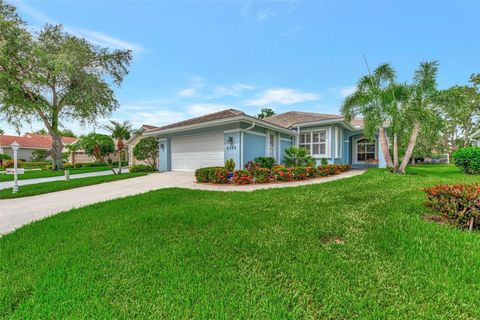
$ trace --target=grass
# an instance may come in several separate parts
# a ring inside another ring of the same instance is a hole
[[[37,170],[25,170],[25,174],[18,175],[18,179],[21,180],[33,179],[50,177],[59,176],[63,176],[65,171]],[[70,171],[70,175],[84,173],[96,172],[101,171],[111,170],[111,168],[107,166],[100,166],[102,167],[79,168],[73,168],[67,169]],[[0,182],[9,181],[13,181],[14,178],[12,174],[0,174]]]
[[[19,190],[16,194],[12,194],[11,188],[0,190],[0,199],[7,199],[25,197],[42,194],[63,190],[71,189],[91,185],[114,181],[137,177],[147,175],[144,173],[125,173],[118,175],[111,175],[90,177],[74,179],[67,181],[56,181],[20,186]]]
[[[295,318],[340,319],[480,319],[480,235],[425,221],[424,196],[420,188],[440,183],[478,182],[480,178],[461,174],[454,166],[413,166],[409,175],[399,176],[375,168],[360,176],[323,184],[281,189],[260,190],[250,193],[226,193],[178,189],[165,189],[73,210],[30,224],[0,239],[0,318],[216,318],[291,319]]]

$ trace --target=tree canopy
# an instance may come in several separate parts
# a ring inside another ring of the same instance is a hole
[[[94,132],[87,135],[80,137],[78,143],[81,148],[85,151],[85,153],[95,158],[96,162],[105,162],[105,157],[114,152],[115,150],[115,145],[113,140],[110,136],[103,134],[99,134]]]
[[[257,118],[262,119],[264,119],[272,116],[276,114],[274,110],[272,108],[268,107],[260,109],[262,110],[257,114]]]
[[[97,118],[109,116],[119,105],[112,89],[112,85],[120,86],[128,71],[128,67],[132,59],[131,50],[111,50],[94,45],[83,39],[66,33],[60,25],[47,24],[37,32],[30,32],[27,25],[18,16],[14,7],[0,0],[0,111],[4,119],[17,129],[25,122],[30,123],[34,120],[42,121],[52,138],[52,156],[54,160],[54,169],[61,169],[63,165],[61,157],[62,153],[61,133],[59,129],[60,121],[77,121],[81,123],[96,123]]]
[[[153,137],[144,137],[136,144],[133,150],[133,154],[135,158],[139,160],[143,160],[149,164],[153,168],[157,168],[157,159],[159,156],[159,144],[157,139]]]

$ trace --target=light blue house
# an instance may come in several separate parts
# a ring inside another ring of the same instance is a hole
[[[358,168],[371,167],[385,167],[384,159],[378,144],[377,140],[367,140],[362,133],[362,122],[357,119],[352,122],[346,122],[342,116],[316,113],[296,112],[288,112],[262,120],[248,115],[238,110],[229,109],[176,123],[145,132],[144,135],[158,137],[160,146],[159,165],[159,171],[193,171],[197,168],[211,166],[222,166],[227,159],[234,159],[237,169],[243,168],[246,162],[260,156],[269,156],[275,158],[277,162],[281,163],[284,157],[285,149],[292,145],[307,148],[320,165],[321,158],[326,158],[329,163],[348,164]]]

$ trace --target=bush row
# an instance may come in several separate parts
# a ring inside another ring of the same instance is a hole
[[[453,160],[456,166],[460,168],[464,173],[473,175],[480,174],[480,147],[470,147],[466,148],[460,149],[453,153]]]
[[[250,170],[236,170],[231,175],[228,170],[223,167],[209,167],[197,169],[195,173],[196,181],[204,183],[225,184],[230,183],[230,176],[232,183],[241,185],[253,183],[265,183],[279,181],[304,180],[309,178],[320,177],[342,173],[351,169],[351,165],[342,165],[336,164],[334,165],[321,165],[318,167],[311,166],[303,167],[299,166],[290,168],[283,165],[276,165],[271,168],[256,167],[248,167]]]
[[[480,184],[458,184],[456,185],[437,185],[433,187],[423,189],[427,197],[427,201],[425,205],[438,215],[442,216],[448,222],[461,228],[467,228],[471,230],[480,229]]]
[[[139,164],[137,165],[133,165],[129,167],[129,172],[133,173],[134,172],[154,172],[157,170],[151,166],[143,164]]]

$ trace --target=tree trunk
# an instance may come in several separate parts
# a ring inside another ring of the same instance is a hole
[[[121,174],[121,170],[122,156],[122,150],[119,150],[119,154],[118,165],[118,174]]]
[[[405,171],[409,161],[412,155],[416,142],[420,129],[420,123],[416,122],[413,127],[408,146],[405,154],[402,160],[402,161],[401,165],[399,169],[399,173],[405,174]]]
[[[52,141],[52,147],[51,151],[52,161],[52,170],[63,170],[64,166],[63,165],[62,154],[63,146],[62,141],[62,137],[56,133],[51,133]]]
[[[393,165],[395,174],[396,172],[397,174],[399,166],[398,151],[398,138],[397,133],[394,133],[393,142],[393,154],[394,158]]]
[[[380,127],[379,132],[380,143],[381,147],[384,157],[387,167],[391,167],[393,166],[390,154],[389,148],[386,137],[385,130],[383,127]]]

